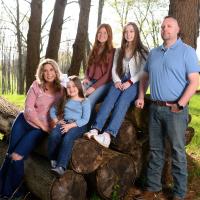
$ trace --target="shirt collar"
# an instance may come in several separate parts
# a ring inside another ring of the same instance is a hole
[[[179,45],[182,41],[179,37],[177,40],[171,47],[167,48],[162,44],[160,47],[161,51],[165,51],[164,52],[168,50],[166,49],[172,49]]]

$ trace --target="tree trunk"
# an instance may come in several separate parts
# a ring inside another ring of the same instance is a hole
[[[58,59],[58,52],[60,44],[61,34],[62,30],[63,20],[65,9],[67,2],[67,0],[56,0],[54,7],[54,13],[53,20],[51,26],[49,37],[49,40],[47,48],[45,57],[53,59],[57,61]]]
[[[80,8],[79,21],[78,26],[77,33],[74,44],[73,45],[73,53],[70,68],[68,74],[71,75],[79,75],[79,73],[82,61],[83,61],[86,44],[88,27],[89,16],[90,10],[90,6],[91,0],[80,0]]]
[[[35,77],[36,69],[40,59],[40,42],[41,26],[42,6],[42,0],[32,0],[31,5],[31,15],[29,21],[29,28],[27,38],[27,51],[26,70],[26,92],[27,92],[30,86],[35,79]]]
[[[199,19],[200,1],[198,0],[189,0],[191,1],[185,0],[170,0],[169,11],[169,15],[171,15],[175,17],[178,21],[181,29],[182,39],[183,37],[184,42],[190,45],[194,48],[196,49],[197,45],[197,39],[199,35]]]
[[[17,39],[18,56],[18,71],[17,69],[18,75],[17,82],[18,82],[17,86],[17,90],[18,94],[23,94],[24,92],[24,72],[22,62],[22,42],[20,26],[19,9],[19,0],[16,0],[17,4],[16,15],[17,13],[16,23]]]
[[[98,13],[97,26],[97,27],[101,24],[102,16],[103,9],[104,5],[104,0],[99,0]]]

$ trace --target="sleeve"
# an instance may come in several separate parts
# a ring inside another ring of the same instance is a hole
[[[198,59],[197,55],[195,51],[192,47],[188,46],[187,50],[186,48],[185,57],[185,62],[187,74],[193,73],[196,72],[200,72],[200,66],[198,64]]]
[[[109,61],[107,66],[107,70],[105,74],[98,80],[91,86],[94,87],[96,89],[109,81],[111,77],[112,65],[113,65],[114,51],[109,55]]]
[[[85,125],[89,122],[91,111],[91,107],[89,99],[85,99],[82,103],[82,115],[80,119],[75,122],[79,128],[80,127]]]
[[[57,111],[55,106],[53,106],[50,108],[49,115],[50,113],[50,117],[53,121],[53,119],[57,118]]]
[[[25,102],[25,107],[24,114],[27,120],[28,120],[34,123],[35,119],[38,119],[38,117],[37,113],[35,109],[35,106],[36,100],[40,90],[39,86],[35,80],[32,85],[30,87],[27,93],[26,99]]]
[[[121,82],[121,80],[117,73],[116,68],[117,70],[117,61],[120,49],[117,49],[115,52],[113,63],[112,70],[112,78],[114,83],[119,82]]]
[[[131,76],[131,79],[129,80],[131,80],[133,84],[140,80],[140,78],[141,78],[144,71],[145,63],[146,65],[146,61],[143,57],[139,65],[141,66],[137,66],[135,67],[139,69],[135,71],[137,72],[133,74],[135,75]],[[139,56],[137,57],[139,58]],[[139,59],[138,60],[139,63]],[[136,66],[136,63],[135,64]]]

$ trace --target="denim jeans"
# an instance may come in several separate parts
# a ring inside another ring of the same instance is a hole
[[[185,151],[185,131],[187,126],[188,114],[188,108],[186,107],[181,111],[177,113],[171,112],[169,107],[163,107],[151,104],[150,108],[149,129],[150,159],[147,171],[147,180],[148,190],[153,191],[160,191],[162,188],[161,181],[162,171],[164,163],[164,155],[165,151],[164,142],[165,137],[167,137],[171,145],[172,151],[172,173],[174,184],[173,193],[174,191],[174,196],[178,197],[182,199],[185,196],[187,188],[187,163]]]
[[[16,119],[12,127],[9,144],[8,150],[8,154],[12,154],[13,152],[17,153],[22,156],[26,159],[30,153],[35,147],[39,142],[42,137],[45,136],[45,132],[40,129],[34,127],[29,124],[25,119],[23,113],[20,113]]]
[[[22,112],[17,117],[13,124],[10,136],[9,146],[7,152],[4,162],[0,170],[0,194],[3,195],[10,197],[17,187],[18,187],[22,180],[24,173],[24,158],[25,160],[36,145],[37,145],[39,141],[45,134],[41,129],[38,129],[33,127],[29,124],[26,121]],[[10,156],[13,152],[17,153],[22,156],[23,156],[23,160],[11,160]]]
[[[49,136],[48,143],[48,155],[50,160],[56,160],[57,162],[57,166],[59,167],[63,167],[65,170],[67,167],[71,157],[73,145],[74,145],[74,141],[79,138],[82,137],[83,133],[85,133],[87,129],[86,130],[86,126],[72,128],[66,133],[62,134],[61,131],[61,125],[59,124],[58,123],[54,129],[53,127],[53,129]]]
[[[138,82],[129,87],[129,88],[123,91],[120,90],[116,88],[114,84],[111,87],[100,108],[94,123],[93,122],[92,128],[102,131],[103,127],[105,131],[116,137],[123,121],[125,117],[125,115],[130,105],[135,99],[138,93]],[[111,117],[109,122],[108,123],[107,127],[104,127],[105,124],[110,114],[111,112]]]
[[[107,83],[97,88],[93,93],[88,96],[89,99],[91,104],[91,109],[92,111],[96,103],[103,101],[103,99],[108,92],[111,85],[111,82]],[[93,87],[92,86],[96,81],[97,80],[93,80],[91,81],[87,84],[84,84],[85,89],[88,89],[89,87]]]

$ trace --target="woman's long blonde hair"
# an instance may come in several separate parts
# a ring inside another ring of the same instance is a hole
[[[36,75],[35,76],[38,83],[44,90],[45,88],[45,82],[46,82],[44,78],[44,67],[46,64],[50,64],[53,68],[54,69],[56,74],[56,77],[55,82],[54,80],[56,90],[60,90],[61,89],[60,78],[61,72],[59,67],[56,61],[52,59],[47,58],[45,59],[39,63],[38,67],[36,71]]]

